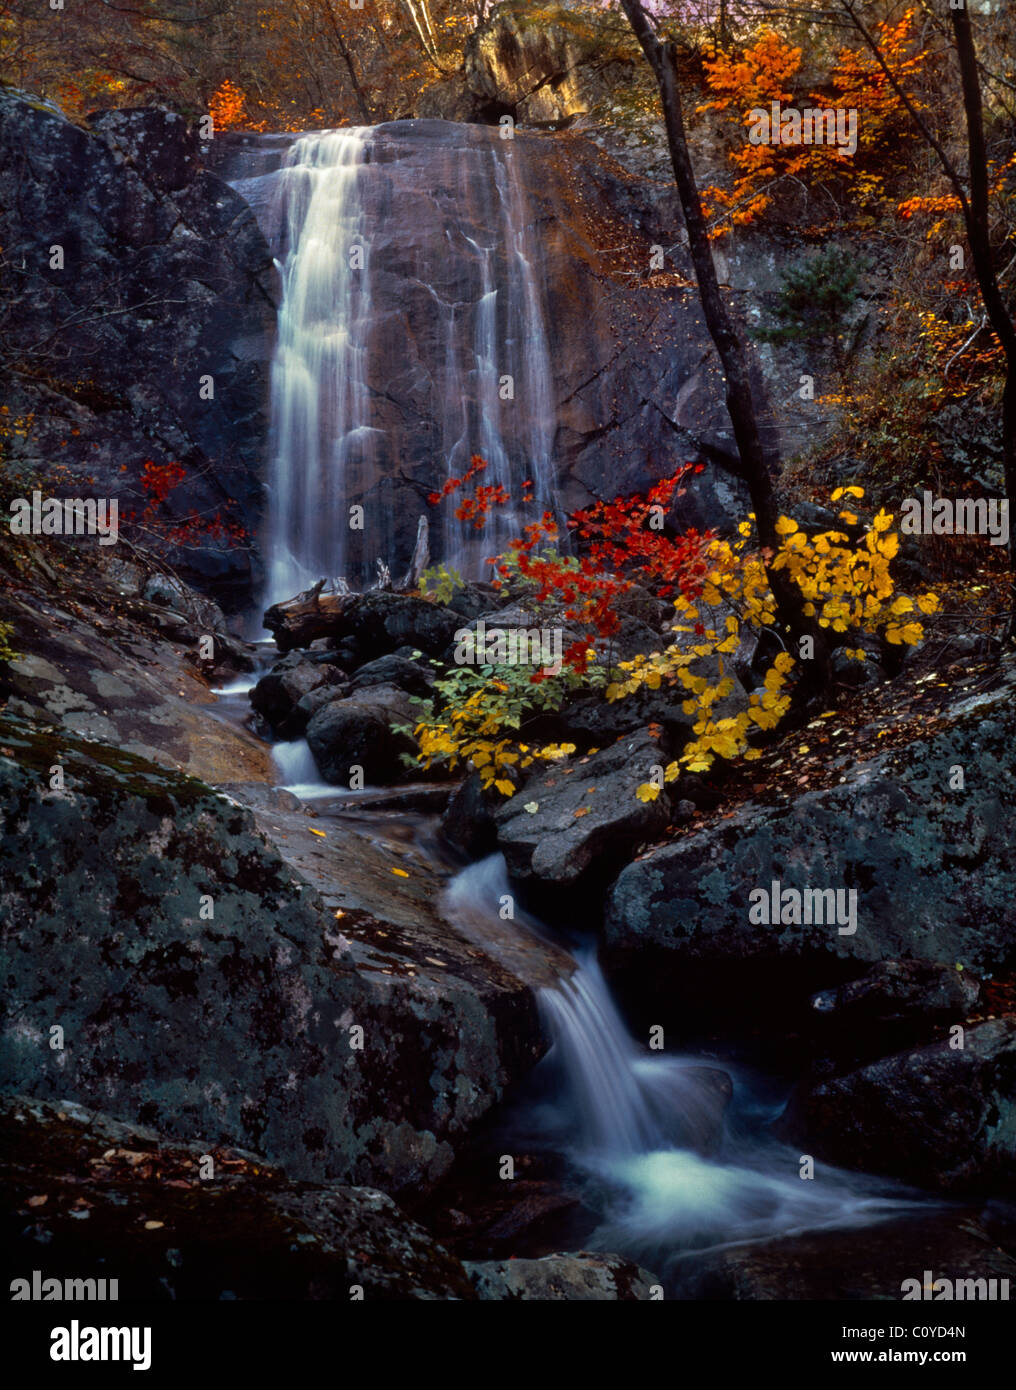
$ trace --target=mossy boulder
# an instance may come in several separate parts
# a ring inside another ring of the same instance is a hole
[[[320,846],[332,879],[324,898],[260,833],[250,811],[204,785],[133,756],[16,719],[0,719],[0,913],[3,923],[5,1013],[1,1066],[7,1086],[43,1098],[65,1097],[178,1137],[242,1145],[285,1165],[293,1176],[398,1188],[434,1182],[451,1164],[454,1144],[538,1056],[542,1047],[533,995],[519,980],[413,905],[396,921],[336,906],[344,875],[341,843],[294,825],[292,834]],[[381,905],[399,881],[380,858],[362,885],[362,864],[349,864],[362,903],[375,883]]]

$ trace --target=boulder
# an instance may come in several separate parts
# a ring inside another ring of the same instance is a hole
[[[513,877],[555,887],[568,887],[608,877],[630,853],[633,846],[661,834],[668,822],[667,797],[645,802],[635,797],[636,788],[649,780],[653,767],[661,763],[660,745],[645,732],[627,737],[589,757],[552,766],[530,778],[522,790],[495,810],[498,843]]]
[[[660,1281],[652,1273],[620,1255],[583,1252],[547,1255],[539,1259],[515,1259],[479,1263],[465,1262],[464,1266],[480,1299],[513,1301],[538,1300],[615,1301],[651,1298]]]
[[[381,1192],[370,1188],[293,1181],[261,1156],[211,1143],[183,1145],[145,1126],[122,1122],[69,1101],[46,1102],[10,1096],[0,1098],[3,1156],[0,1172],[7,1226],[5,1250],[10,1276],[31,1279],[34,1269],[44,1278],[117,1279],[120,1300],[327,1300],[348,1302],[356,1285],[367,1300],[471,1300],[477,1296],[461,1265]]]
[[[405,692],[392,685],[377,685],[365,688],[354,695],[327,703],[313,714],[306,728],[307,741],[323,778],[335,784],[349,786],[353,768],[360,767],[365,783],[386,786],[406,774],[401,755],[414,753],[416,745],[411,735],[397,731],[402,727],[412,727],[419,715]]]
[[[932,962],[891,960],[879,962],[863,975],[836,988],[816,994],[811,1001],[812,1008],[822,1015],[848,1020],[854,1027],[869,1022],[884,1024],[912,1018],[943,1020],[964,1018],[971,1012],[980,994],[980,982],[967,971]]]
[[[996,690],[950,705],[919,740],[849,767],[839,785],[806,793],[784,808],[750,803],[708,829],[689,833],[624,869],[608,896],[604,929],[604,960],[610,971],[682,1005],[695,1002],[704,986],[723,973],[723,999],[735,1017],[799,1005],[807,995],[858,976],[858,967],[886,959],[961,965],[977,974],[1003,969],[1016,959],[1016,915],[1009,867],[1016,853],[1016,776],[1011,751],[1016,734],[1015,678],[1010,670]],[[840,892],[834,921],[816,911],[811,926],[804,922],[804,894],[808,889]],[[965,770],[965,787],[953,790],[958,768]],[[772,912],[773,882],[782,901]],[[799,895],[798,922],[789,894]],[[769,895],[769,912],[756,895],[760,892]]]
[[[517,978],[443,923],[433,906],[441,885],[422,860],[393,875],[408,851],[332,821],[323,834],[304,812],[270,806],[256,814],[200,783],[123,752],[6,716],[0,720],[0,858],[5,992],[0,1067],[9,1087],[45,1099],[68,1099],[185,1140],[242,1146],[286,1167],[291,1177],[383,1186],[387,1191],[429,1186],[449,1168],[455,1145],[543,1049],[533,995]],[[275,826],[288,855],[285,861],[257,826]],[[63,768],[64,788],[50,787],[52,766]]]
[[[334,699],[346,689],[344,674],[337,666],[307,661],[300,661],[286,665],[281,663],[259,681],[249,694],[250,702],[254,710],[263,716],[273,728],[277,728],[287,720],[303,697],[325,686],[333,690]]]
[[[226,618],[218,604],[213,600],[197,593],[180,580],[161,573],[155,573],[148,578],[144,585],[141,596],[149,602],[165,607],[182,616],[192,625],[205,633],[224,634],[227,629]]]
[[[341,681],[337,684],[327,683],[318,686],[301,697],[278,726],[278,734],[282,739],[292,740],[304,737],[309,723],[317,712],[344,695],[348,687]]]
[[[494,813],[501,800],[499,792],[484,790],[478,772],[466,777],[453,792],[441,819],[440,826],[443,837],[450,845],[471,860],[479,859],[492,852],[496,846],[497,834]]]
[[[1016,1016],[1009,1015],[967,1028],[960,1048],[945,1041],[881,1059],[847,1075],[798,1089],[778,1125],[780,1134],[810,1152],[843,1166],[900,1177],[914,1184],[950,1193],[988,1186],[1002,1179],[1012,1181],[1016,1159]]]
[[[396,653],[392,653],[359,667],[351,679],[350,688],[353,693],[371,687],[388,684],[393,685],[413,696],[426,697],[432,693],[433,675],[429,668]]]

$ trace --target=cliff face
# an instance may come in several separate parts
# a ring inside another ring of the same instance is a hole
[[[270,252],[248,207],[220,178],[201,167],[202,151],[179,115],[157,108],[100,113],[83,129],[23,92],[0,90],[0,241],[4,252],[0,362],[6,378],[6,467],[15,477],[70,494],[119,499],[121,513],[145,508],[138,481],[145,461],[181,463],[188,479],[170,494],[164,515],[170,524],[191,513],[216,514],[235,498],[234,518],[249,531],[258,524],[266,436],[267,374],[274,328],[276,290]],[[196,551],[176,553],[174,560],[184,572],[235,605],[247,602],[260,565],[252,550],[205,543]]]
[[[679,211],[663,197],[652,199],[594,144],[570,133],[519,132],[509,141],[490,126],[429,120],[385,124],[367,132],[356,182],[357,217],[348,237],[364,243],[367,257],[355,304],[369,404],[354,419],[348,410],[328,431],[328,440],[361,438],[345,464],[344,505],[363,503],[368,518],[361,561],[366,575],[379,555],[405,567],[421,514],[430,513],[424,497],[452,472],[463,473],[472,452],[501,457],[506,483],[534,478],[539,499],[543,472],[565,510],[639,489],[690,459],[708,464],[682,501],[689,523],[720,523],[749,509],[719,462],[734,453],[716,355],[704,328],[681,234]],[[309,182],[323,159],[306,141],[291,155],[282,136],[235,136],[218,143],[219,170],[248,200],[280,261],[303,244],[309,259],[335,231],[331,223],[295,232],[285,207],[310,196],[293,171]],[[341,394],[320,381],[335,316],[315,308],[302,322],[307,368],[294,383],[298,393],[311,384],[323,411]],[[512,374],[514,395],[508,402],[497,389],[505,373]],[[336,512],[331,531],[347,521]]]

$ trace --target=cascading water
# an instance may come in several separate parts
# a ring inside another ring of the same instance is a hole
[[[267,557],[267,602],[281,601],[321,578],[368,582],[380,557],[396,568],[410,559],[405,546],[416,525],[393,513],[387,485],[411,475],[418,485],[414,506],[441,527],[430,539],[435,557],[468,576],[481,577],[484,557],[499,553],[534,513],[520,514],[514,505],[527,479],[537,511],[557,512],[553,452],[556,425],[543,253],[526,188],[523,151],[482,128],[422,130],[420,122],[303,135],[283,150],[281,166],[234,180],[256,211],[277,256],[283,282],[271,384],[272,449]],[[432,513],[418,494],[463,475],[477,453],[489,463],[480,483],[504,487],[514,501],[491,511],[481,534],[454,517],[451,505]],[[415,161],[414,209],[401,210],[400,162]],[[363,529],[351,529],[350,506],[364,506]],[[280,160],[275,141],[259,157]]]
[[[368,137],[364,130],[354,129],[307,136],[294,142],[281,173],[277,192],[287,246],[272,384],[273,459],[271,477],[268,602],[285,599],[321,577],[344,576],[349,520],[346,496],[348,471],[368,465],[377,442],[371,424],[366,362],[371,319],[369,245],[360,196]]]
[[[817,1230],[861,1226],[911,1210],[922,1200],[887,1182],[821,1165],[813,1179],[801,1180],[798,1154],[765,1133],[775,1109],[760,1101],[752,1079],[733,1071],[733,1100],[725,1117],[730,1066],[647,1051],[630,1037],[592,951],[578,949],[575,971],[538,990],[538,1001],[553,1047],[541,1067],[552,1075],[551,1100],[534,1111],[526,1128],[536,1125],[535,1141],[566,1153],[585,1186],[585,1200],[602,1218],[589,1246],[629,1254],[669,1278],[678,1276],[682,1261],[705,1249]],[[469,898],[472,910],[493,913],[511,889],[502,856],[496,855],[460,873],[445,899],[451,920]],[[528,931],[537,925],[532,917],[523,918]]]

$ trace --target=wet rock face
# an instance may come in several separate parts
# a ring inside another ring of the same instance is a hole
[[[1002,969],[1016,957],[1016,910],[1012,899],[1010,866],[1016,856],[1013,834],[1016,786],[1011,757],[1016,721],[1011,677],[999,690],[955,704],[920,741],[856,766],[840,786],[805,794],[785,810],[749,805],[715,827],[681,839],[623,870],[609,895],[605,924],[605,952],[612,969],[646,986],[693,1000],[703,981],[721,971],[732,1000],[764,1010],[858,976],[857,964],[887,959],[960,964],[978,974]],[[775,923],[749,920],[750,894],[761,889],[771,896],[773,880],[786,890],[837,889],[849,911],[848,892],[856,893],[855,932],[846,916],[808,925],[784,904]],[[949,789],[956,767],[965,769],[965,788]],[[764,991],[758,989],[759,972],[766,969]]]
[[[914,1292],[913,1280],[922,1287],[930,1270],[933,1279],[996,1279],[996,1300],[1003,1279],[1016,1284],[1016,1260],[999,1248],[972,1213],[922,1211],[917,1216],[873,1225],[866,1230],[805,1234],[782,1240],[738,1246],[708,1253],[693,1261],[681,1261],[667,1295],[685,1299],[764,1300],[869,1299],[898,1300]],[[930,1290],[923,1297],[935,1300],[936,1294]]]
[[[848,1075],[798,1090],[779,1125],[780,1134],[839,1165],[898,1176],[931,1189],[953,1193],[991,1187],[1000,1180],[1012,1181],[1016,1159],[1016,1016],[1010,1015],[967,1029],[960,1048],[944,1042],[884,1058]]]
[[[542,1051],[534,999],[519,980],[439,924],[418,888],[421,870],[394,878],[387,855],[354,835],[343,852],[339,827],[315,838],[296,814],[284,829],[295,854],[302,846],[312,875],[322,854],[318,892],[263,838],[249,812],[199,783],[119,752],[7,718],[0,732],[0,808],[4,817],[0,873],[6,980],[2,1070],[8,1084],[44,1098],[66,1097],[174,1135],[254,1148],[298,1177],[384,1184],[388,1190],[434,1182],[452,1162],[452,1145]],[[64,768],[64,789],[50,789],[50,769]],[[63,1049],[50,1046],[54,1027],[62,1029]],[[347,895],[342,880],[365,880]]]
[[[355,1285],[366,1299],[472,1299],[477,1296],[462,1266],[381,1192],[369,1188],[296,1182],[255,1154],[207,1145],[181,1145],[146,1127],[123,1123],[75,1104],[6,1097],[0,1102],[3,1159],[0,1174],[6,1217],[5,1266],[11,1278],[31,1278],[34,1269],[47,1278],[117,1279],[119,1299],[324,1299],[348,1302]],[[42,1191],[47,1197],[41,1206],[26,1203]],[[160,1222],[144,1228],[144,1239],[138,1240],[139,1223]]]
[[[102,113],[84,130],[29,96],[5,88],[0,94],[0,236],[9,263],[24,266],[4,329],[14,364],[25,370],[12,378],[6,402],[14,415],[33,415],[31,430],[8,441],[10,463],[37,468],[43,478],[55,458],[72,473],[65,493],[120,499],[120,515],[145,509],[139,482],[143,461],[180,462],[189,480],[171,493],[164,514],[170,523],[184,521],[191,509],[210,516],[235,499],[235,519],[253,533],[260,519],[267,379],[274,328],[275,281],[269,249],[248,206],[224,182],[201,167],[202,152],[180,116],[160,108]],[[212,543],[173,555],[176,568],[234,607],[248,603],[259,563],[250,549]],[[212,400],[199,395],[204,375],[215,383]],[[51,266],[53,246],[63,248],[63,270]]]
[[[479,443],[485,376],[476,370],[478,314],[493,285],[497,289],[495,342],[503,346],[526,333],[525,352],[516,365],[497,362],[498,372],[516,372],[514,401],[493,403],[516,484],[533,473],[535,436],[545,415],[551,423],[548,453],[561,506],[566,510],[643,488],[688,460],[706,465],[675,514],[682,525],[725,524],[743,503],[721,463],[734,453],[715,353],[699,320],[690,268],[679,247],[668,257],[666,275],[651,274],[651,246],[674,247],[678,239],[673,211],[655,220],[636,202],[624,171],[581,137],[521,131],[509,142],[495,128],[437,120],[415,120],[379,125],[371,136],[361,186],[364,234],[369,238],[371,315],[365,372],[373,388],[369,427],[378,431],[370,454],[347,471],[348,503],[365,505],[365,576],[381,554],[399,575],[409,562],[421,515],[431,516],[431,555],[441,561],[447,541],[425,496],[443,483],[453,453],[460,474]],[[248,195],[272,246],[286,254],[272,193],[284,149],[275,141],[248,136],[223,143],[218,170]],[[519,246],[531,262],[546,335],[547,373],[527,384],[524,364],[537,350],[538,318],[528,304],[509,322],[509,300],[520,301]]]

